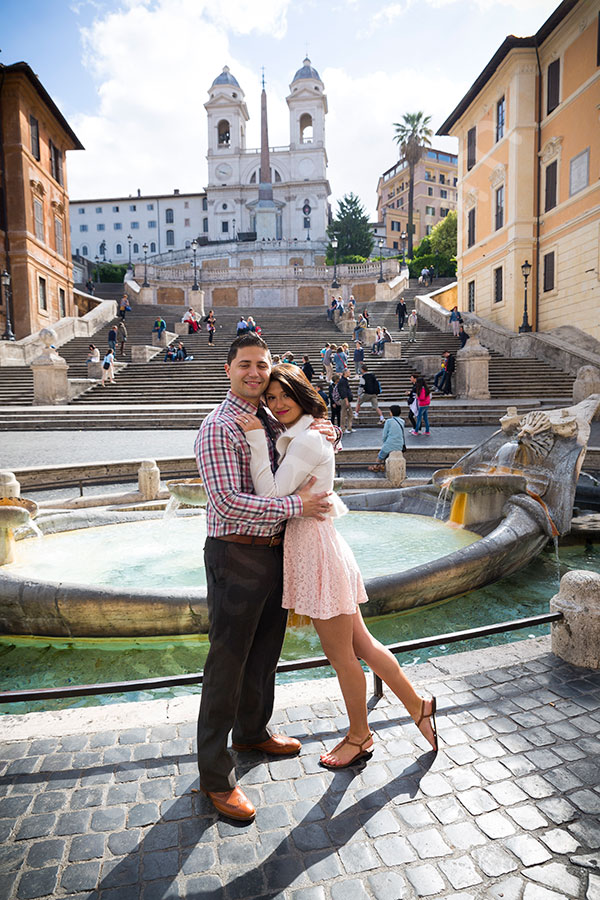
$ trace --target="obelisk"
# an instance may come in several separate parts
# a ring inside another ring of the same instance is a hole
[[[270,162],[268,134],[267,100],[263,73],[261,99],[261,150],[259,184],[259,199],[255,208],[257,240],[275,240],[277,235],[277,208],[274,202]]]

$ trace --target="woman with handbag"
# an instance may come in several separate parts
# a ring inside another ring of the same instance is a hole
[[[113,349],[109,347],[107,353],[103,359],[101,381],[102,386],[105,386],[106,379],[108,378],[109,382],[115,384],[114,373],[114,365],[115,357]]]
[[[415,386],[415,391],[417,395],[418,405],[418,414],[415,428],[410,433],[418,436],[421,423],[424,422],[425,426],[425,435],[430,435],[428,413],[431,400],[430,390],[424,378],[421,377],[417,379]]]

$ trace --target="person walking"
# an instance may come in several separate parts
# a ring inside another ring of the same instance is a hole
[[[314,369],[309,359],[309,355],[303,355],[303,364],[301,368],[309,383],[311,383],[314,376]]]
[[[107,338],[108,345],[111,350],[116,354],[117,332],[117,326],[114,322],[110,327]]]
[[[446,358],[446,365],[444,378],[441,389],[444,394],[452,394],[452,377],[455,371],[456,365],[456,360],[454,355],[451,352],[447,351],[445,352]]]
[[[323,358],[323,364],[325,372],[325,377],[328,382],[331,383],[334,369],[333,362],[334,346],[327,344],[325,352]]]
[[[416,390],[417,376],[411,373],[410,378],[410,388],[407,395],[408,413],[409,420],[413,433],[417,428],[418,400]]]
[[[210,646],[205,665],[198,723],[198,761],[201,789],[221,814],[239,821],[251,822],[257,810],[236,782],[234,759],[227,748],[228,733],[232,731],[233,747],[239,754],[256,749],[276,757],[287,757],[299,753],[300,741],[282,734],[272,734],[267,727],[274,705],[275,672],[285,633],[287,611],[282,608],[284,524],[293,517],[321,517],[328,514],[331,505],[326,491],[313,491],[314,477],[290,496],[266,498],[257,495],[251,478],[249,442],[236,420],[240,414],[263,416],[267,427],[269,464],[275,465],[275,441],[282,427],[261,404],[261,397],[269,382],[271,367],[269,349],[261,337],[251,333],[233,341],[224,367],[231,386],[224,401],[204,419],[195,442],[195,456],[207,495],[205,559]],[[330,423],[322,423],[331,435],[334,431]]]
[[[333,363],[335,372],[341,375],[347,368],[348,359],[346,354],[342,346],[338,346],[334,355],[333,356]]]
[[[108,378],[109,383],[115,383],[114,374],[114,365],[115,359],[114,348],[109,346],[108,350],[103,359],[101,381],[102,386],[105,386]]]
[[[429,388],[424,377],[417,378],[415,386],[415,391],[417,395],[418,405],[418,412],[416,426],[410,433],[418,436],[422,421],[425,426],[425,436],[430,434],[428,414],[428,410],[430,405],[431,399]]]
[[[396,313],[398,317],[398,329],[402,332],[407,312],[407,308],[403,296],[397,304],[396,309]]]
[[[128,297],[126,293],[124,293],[121,299],[119,306],[118,315],[121,320],[124,321],[126,317],[126,313],[132,309],[129,303]]]
[[[459,327],[462,321],[462,317],[461,317],[457,306],[454,306],[451,311],[449,319],[452,329],[454,336],[457,337],[459,336]]]
[[[120,353],[122,357],[124,354],[124,345],[128,338],[128,333],[125,324],[124,320],[120,320],[117,326],[117,342],[120,342]]]
[[[416,335],[418,320],[416,310],[413,309],[410,313],[407,320],[409,336],[408,340],[411,344],[416,341]]]
[[[282,603],[285,608],[311,617],[325,654],[336,671],[349,718],[348,733],[334,748],[320,755],[320,765],[334,770],[348,767],[372,755],[373,736],[368,723],[365,675],[360,659],[385,681],[403,704],[434,752],[438,749],[435,697],[427,699],[417,693],[390,651],[371,636],[361,615],[360,604],[368,599],[359,569],[351,550],[335,528],[333,519],[348,511],[339,496],[333,495],[329,514],[322,519],[312,521],[293,518],[288,521],[284,550]],[[285,497],[294,493],[311,475],[317,477],[316,486],[331,492],[335,473],[334,449],[312,428],[314,421],[324,418],[327,409],[314,390],[294,368],[283,365],[273,369],[265,397],[269,409],[286,429],[277,441],[278,467],[272,471],[269,443],[261,418],[243,413],[237,417],[238,425],[244,432],[251,451],[250,471],[257,493],[267,497]]]
[[[470,337],[470,336],[465,330],[462,324],[459,327],[459,332],[458,336],[460,343],[460,349],[463,349]]]
[[[349,373],[346,368],[341,375],[336,387],[340,401],[341,410],[340,421],[340,427],[344,433],[351,433],[353,421],[352,414],[352,408],[351,404],[353,399],[353,395],[348,378]]]
[[[395,403],[390,406],[390,416],[385,422],[383,430],[383,439],[382,446],[378,455],[378,461],[372,466],[368,467],[369,471],[376,472],[381,472],[385,471],[385,461],[392,451],[405,451],[405,423],[401,416],[401,407]]]
[[[384,421],[384,416],[378,402],[378,398],[381,393],[381,387],[379,382],[373,373],[369,372],[367,365],[363,363],[361,366],[361,376],[359,381],[358,396],[356,407],[353,418],[358,419],[361,406],[365,403],[371,403],[372,407],[379,416],[379,422],[381,425]]]
[[[364,361],[364,349],[362,346],[361,342],[357,340],[355,346],[353,354],[354,363],[355,367],[355,376],[358,380],[361,375],[361,366]]]
[[[341,399],[339,395],[338,385],[341,376],[338,374],[333,374],[331,382],[329,384],[328,389],[330,412],[330,417],[332,424],[336,425],[341,428]]]

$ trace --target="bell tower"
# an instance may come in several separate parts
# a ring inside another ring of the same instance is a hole
[[[309,145],[325,148],[325,116],[327,112],[327,99],[324,92],[324,86],[316,69],[312,65],[308,57],[303,60],[303,65],[295,74],[290,86],[290,93],[286,100],[290,113],[290,148],[295,149]]]
[[[229,67],[225,66],[222,72],[214,81],[209,90],[209,99],[204,105],[207,112],[208,140],[208,166],[209,183],[222,185],[231,182],[239,181],[239,165],[240,151],[244,150],[246,145],[246,127],[249,116],[244,97],[244,93],[236,79],[230,72]]]

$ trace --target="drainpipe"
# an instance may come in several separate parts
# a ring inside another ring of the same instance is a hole
[[[536,116],[537,147],[536,186],[536,220],[535,241],[534,245],[535,253],[536,277],[535,292],[533,296],[532,320],[533,330],[538,331],[538,318],[540,291],[540,221],[541,199],[541,129],[542,107],[542,75],[537,37],[535,37],[535,47],[538,73],[537,103]]]
[[[6,75],[4,67],[2,65],[0,75],[0,168],[2,172],[2,204],[1,217],[4,224],[4,230],[5,268],[11,275],[10,258],[10,245],[8,229],[7,202],[6,167],[4,149],[4,142],[2,112],[2,94]],[[14,313],[14,309],[8,310],[8,301],[6,297],[5,298],[8,313]],[[14,314],[11,317],[14,327]]]

